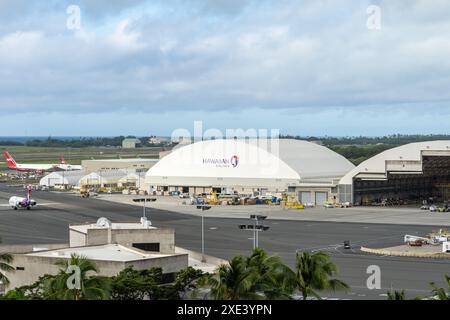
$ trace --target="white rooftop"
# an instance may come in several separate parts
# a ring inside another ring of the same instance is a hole
[[[92,260],[110,261],[123,262],[149,259],[170,256],[170,254],[152,253],[141,253],[140,251],[116,244],[107,244],[107,245],[83,247],[68,248],[37,252],[25,254],[28,256],[54,258],[70,258],[74,254],[85,257]]]
[[[157,229],[156,227],[150,226],[145,226],[141,223],[111,223],[111,229],[114,230],[140,230],[153,229]],[[76,231],[83,233],[87,233],[88,230],[93,229],[108,229],[108,227],[106,226],[99,226],[98,224],[94,223],[93,224],[73,225],[72,224],[69,228]]]
[[[381,177],[386,177],[388,169],[388,162],[396,162],[401,164],[395,168],[399,171],[412,172],[422,171],[422,161],[423,155],[429,155],[450,156],[450,141],[446,140],[442,140],[440,141],[431,141],[412,143],[389,149],[374,156],[363,162],[343,176],[339,183],[348,185],[353,183],[353,178],[361,174],[375,175],[377,174]]]

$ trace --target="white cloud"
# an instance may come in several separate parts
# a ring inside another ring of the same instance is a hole
[[[140,32],[132,29],[132,19],[122,19],[117,25],[113,33],[109,38],[110,41],[121,50],[128,51],[136,51],[144,48],[144,45],[139,41],[141,36]]]
[[[10,65],[11,63],[15,65],[21,63],[26,63],[31,61],[39,56],[39,48],[44,36],[41,32],[34,31],[32,32],[24,32],[18,31],[6,35],[0,38],[0,55],[2,63],[6,65]]]
[[[81,2],[83,29],[72,33],[65,29],[65,8],[61,6],[53,8],[46,7],[46,21],[29,9],[26,13],[16,10],[12,11],[16,17],[28,21],[23,30],[17,32],[17,22],[6,21],[1,28],[5,31],[0,37],[0,109],[28,110],[86,112],[103,112],[127,109],[158,113],[162,110],[239,110],[250,107],[277,110],[312,110],[341,107],[354,112],[356,107],[401,105],[402,110],[422,108],[445,108],[450,98],[450,59],[450,27],[448,2],[411,1],[410,6],[398,1],[382,2],[382,30],[374,32],[366,29],[366,3],[323,1],[270,1],[241,3],[220,1],[213,5],[197,0],[186,3],[179,1],[134,1],[135,6],[126,6],[116,1],[104,14],[100,6]]]

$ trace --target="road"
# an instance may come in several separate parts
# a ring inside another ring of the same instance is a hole
[[[295,263],[295,252],[303,250],[323,250],[329,252],[339,269],[339,277],[353,287],[350,293],[324,293],[324,296],[351,299],[386,299],[385,294],[388,289],[405,289],[410,297],[427,295],[430,291],[429,282],[433,281],[444,286],[444,273],[450,273],[450,260],[444,260],[375,256],[363,253],[358,250],[359,245],[378,247],[401,244],[404,233],[423,235],[440,226],[430,226],[325,222],[305,221],[292,221],[269,219],[264,223],[271,228],[260,235],[260,246],[272,254],[278,254],[292,267]],[[68,241],[68,225],[73,223],[94,222],[100,217],[106,217],[113,221],[138,221],[142,214],[142,208],[95,199],[82,199],[72,194],[39,191],[33,194],[33,198],[44,205],[30,210],[14,210],[4,206],[0,206],[0,234],[4,244],[59,243]],[[252,248],[251,233],[238,229],[237,225],[248,222],[242,219],[206,217],[205,222],[205,250],[207,254],[227,259],[240,254],[249,254]],[[155,209],[147,208],[147,215],[155,226],[175,228],[176,234],[176,242],[178,246],[200,251],[201,245],[201,217]],[[380,266],[382,290],[369,290],[366,285],[366,281],[369,276],[366,272],[370,265]],[[23,194],[23,190],[0,185],[0,204],[6,204],[10,196]],[[352,250],[342,249],[343,240],[351,240]]]

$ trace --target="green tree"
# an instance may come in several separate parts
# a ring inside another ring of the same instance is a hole
[[[390,300],[406,300],[406,298],[405,291],[403,290],[400,291],[396,290],[394,291],[388,291],[387,294],[387,299]]]
[[[287,266],[282,262],[280,257],[275,255],[268,255],[262,248],[256,248],[253,252],[251,256],[246,259],[246,267],[252,269],[256,276],[253,291],[258,292],[263,292],[265,297],[270,300],[281,299],[289,299],[295,288],[294,284],[295,282],[295,273]]]
[[[166,288],[166,292],[167,298],[174,297],[172,298],[182,299],[186,298],[186,294],[190,291],[192,293],[191,297],[196,297],[198,292],[198,288],[204,285],[208,276],[203,271],[196,269],[192,267],[188,267],[177,272],[175,276],[175,280],[172,286]],[[173,294],[169,294],[172,290]]]
[[[8,291],[4,296],[0,296],[0,300],[28,300],[28,298],[25,294],[24,291],[16,289],[15,289]]]
[[[223,265],[219,266],[216,277],[210,277],[211,293],[214,299],[234,300],[245,299],[290,299],[292,293],[295,288],[295,275],[290,268],[283,264],[279,257],[269,255],[263,250],[258,248],[253,251],[252,256],[246,257],[239,256],[233,258],[228,265]]]
[[[110,298],[110,286],[111,288],[110,278],[92,275],[99,272],[95,263],[85,257],[73,254],[70,259],[57,262],[57,265],[61,266],[59,273],[53,277],[49,277],[43,281],[43,289],[45,298],[60,300],[105,300]],[[75,280],[75,288],[68,285],[71,279],[78,272],[72,273],[68,273],[69,267],[73,268],[78,268],[79,272],[79,288]]]
[[[211,293],[214,300],[230,300],[253,299],[262,299],[261,295],[254,291],[254,285],[257,275],[252,268],[247,268],[245,258],[241,256],[237,256],[230,261],[228,265],[223,264],[218,267],[216,277],[212,277],[208,280],[211,286]]]
[[[434,282],[430,283],[430,284],[433,289],[432,292],[434,298],[438,300],[450,300],[450,294],[448,289],[446,290],[443,288],[439,287],[438,288]],[[450,287],[450,275],[449,277],[446,273],[445,278],[446,282],[449,287]]]
[[[159,287],[162,281],[162,268],[153,268],[146,270],[136,270],[131,266],[123,270],[117,275],[111,278],[111,298],[115,300],[143,300],[144,298],[153,299],[160,299],[163,293],[161,288]]]
[[[11,272],[15,270],[13,266],[10,265],[13,261],[13,257],[11,254],[7,253],[0,253],[0,282],[4,283],[3,284],[3,285],[8,286],[10,282],[9,280],[2,271]],[[1,243],[1,238],[0,241]]]
[[[342,281],[331,277],[335,275],[337,271],[336,265],[330,261],[329,255],[324,252],[318,252],[311,254],[308,252],[304,252],[301,254],[297,254],[296,259],[296,273],[295,280],[296,286],[305,300],[308,296],[313,296],[320,300],[321,298],[317,291],[322,290],[348,290],[349,286]]]

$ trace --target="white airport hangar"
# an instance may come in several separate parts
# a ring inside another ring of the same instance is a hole
[[[162,194],[173,191],[187,192],[197,194],[214,191],[222,193],[257,194],[263,195],[268,192],[297,192],[300,200],[305,203],[312,202],[319,204],[337,198],[337,186],[340,179],[355,166],[342,156],[327,148],[311,142],[289,139],[216,139],[196,142],[179,148],[167,155],[151,168],[147,172],[145,179],[147,191]]]
[[[432,198],[437,202],[450,200],[450,141],[430,141],[428,142],[413,143],[387,150],[363,162],[344,176],[339,183],[339,198],[341,202],[350,202],[355,204],[364,205],[386,201],[418,202]]]

